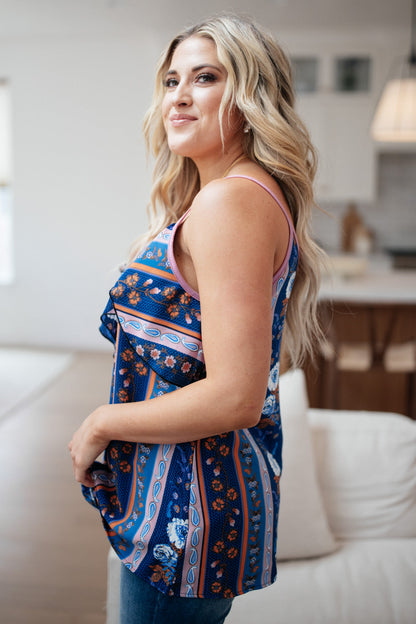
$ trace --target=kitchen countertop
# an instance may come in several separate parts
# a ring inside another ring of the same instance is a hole
[[[416,270],[410,269],[392,269],[391,261],[388,256],[380,255],[367,258],[367,267],[363,274],[346,277],[336,271],[323,277],[319,295],[319,300],[341,301],[362,303],[389,304],[400,304],[407,305],[416,304]]]

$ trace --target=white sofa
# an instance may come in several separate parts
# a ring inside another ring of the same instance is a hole
[[[280,386],[284,444],[278,543],[278,579],[271,587],[235,598],[227,624],[388,624],[416,624],[416,422],[398,414],[308,409],[303,373],[297,369],[282,376]],[[107,624],[118,624],[118,586],[120,565],[115,555],[110,551],[108,562]]]

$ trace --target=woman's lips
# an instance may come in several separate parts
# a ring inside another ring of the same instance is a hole
[[[185,114],[179,114],[177,115],[173,115],[170,119],[172,126],[177,127],[188,124],[189,123],[196,120],[197,118],[193,116]]]

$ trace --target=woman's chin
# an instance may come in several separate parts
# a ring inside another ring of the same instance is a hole
[[[171,152],[179,156],[192,158],[195,151],[188,145],[184,145],[183,143],[173,141],[168,143],[169,148]]]

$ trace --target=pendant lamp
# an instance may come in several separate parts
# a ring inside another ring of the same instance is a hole
[[[411,36],[411,49],[408,58],[402,61],[399,72],[387,82],[377,107],[371,128],[371,133],[374,140],[382,142],[397,142],[401,143],[416,142],[416,0],[412,0]]]

